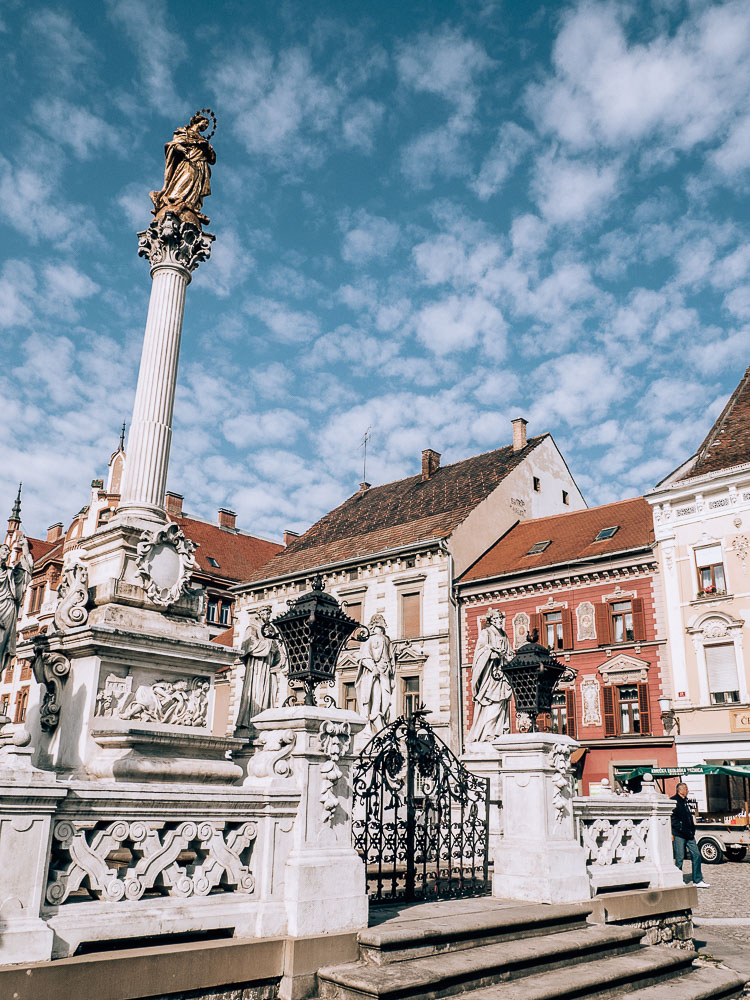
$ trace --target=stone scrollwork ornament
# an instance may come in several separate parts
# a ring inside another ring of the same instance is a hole
[[[58,588],[58,602],[55,608],[54,621],[57,630],[63,632],[85,624],[88,619],[88,611],[86,607],[88,600],[88,569],[80,550],[70,550],[64,557],[61,582]]]
[[[188,589],[195,562],[195,543],[186,537],[177,524],[171,523],[165,527],[153,531],[147,530],[143,532],[137,545],[136,566],[146,595],[155,605],[168,606],[177,602]]]
[[[255,778],[291,777],[293,773],[292,765],[289,759],[295,746],[295,734],[293,730],[287,729],[261,734],[260,741],[262,748],[251,758],[248,768],[249,775]]]
[[[40,709],[40,727],[49,733],[58,727],[60,715],[62,690],[71,668],[70,662],[62,653],[43,650],[37,650],[33,666],[34,675],[37,682],[45,686],[45,690]]]
[[[328,826],[333,826],[336,812],[339,806],[339,798],[335,791],[335,787],[344,774],[339,767],[338,762],[343,754],[349,749],[351,742],[351,728],[348,722],[335,722],[328,720],[321,723],[319,734],[321,749],[327,760],[321,767],[322,780],[320,801],[323,809],[323,822]]]

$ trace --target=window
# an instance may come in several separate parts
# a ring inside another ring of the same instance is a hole
[[[20,680],[23,681],[30,680],[32,676],[32,668],[30,660],[23,660],[22,663],[20,675]]]
[[[9,706],[9,696],[7,693],[0,696],[0,715],[7,717],[8,710]]]
[[[347,710],[357,712],[357,708],[356,687],[354,682],[347,682],[343,684],[342,707]]]
[[[33,614],[37,612],[41,606],[43,598],[45,585],[42,583],[32,587],[31,589],[29,613]]]
[[[228,626],[232,623],[232,607],[230,603],[226,601],[220,602],[219,616],[220,624]]]
[[[421,698],[420,681],[419,677],[403,677],[402,682],[403,714],[408,716],[421,707]]]
[[[105,508],[99,512],[97,519],[97,528],[108,522],[111,518],[113,513],[111,509]]]
[[[606,685],[602,688],[603,700],[605,737],[646,735],[650,733],[650,713],[648,685],[643,682],[618,686]]]
[[[6,668],[5,675],[4,679],[5,683],[12,683],[13,677],[13,673],[15,664],[15,660],[11,660]]]
[[[214,568],[221,568],[219,563],[213,556],[207,556],[207,563]]]
[[[618,643],[634,640],[633,618],[632,605],[631,600],[625,601],[616,601],[610,606],[611,622],[611,642]]]
[[[526,554],[531,555],[540,553],[546,550],[547,547],[551,544],[551,540],[546,540],[535,543],[532,546]]]
[[[552,725],[552,732],[565,735],[567,732],[567,700],[564,692],[558,692],[553,695],[551,719]]]
[[[352,619],[360,623],[362,622],[363,608],[363,603],[361,599],[353,601],[346,601],[343,611]],[[359,648],[360,644],[354,639],[350,639],[346,645],[346,649]]]
[[[562,491],[562,503],[565,505],[569,505],[569,495],[567,491],[563,490]]]
[[[207,606],[206,619],[208,623],[218,624],[219,620],[219,603],[217,599],[208,599]]]
[[[598,541],[605,540],[612,538],[617,532],[619,530],[619,526],[612,526],[601,529],[594,539],[594,541]]]
[[[29,687],[24,687],[19,689],[16,696],[14,722],[16,724],[25,722],[29,692]]]
[[[737,668],[734,647],[732,643],[712,645],[704,647],[708,677],[708,682],[711,700],[712,704],[723,704],[739,702],[739,689]]]
[[[540,732],[550,732],[575,737],[576,733],[575,716],[575,695],[573,687],[557,692],[553,695],[551,713],[545,713],[537,716],[537,727]]]
[[[563,649],[563,632],[562,611],[552,611],[543,614],[544,632],[544,644],[550,649]]]
[[[412,592],[401,594],[401,638],[413,638],[421,636],[421,592]]]
[[[714,594],[726,594],[726,584],[721,546],[717,544],[695,550],[696,565],[698,580],[698,596]]]
[[[536,493],[541,491],[541,486],[540,479],[534,475],[533,480],[533,489]]]

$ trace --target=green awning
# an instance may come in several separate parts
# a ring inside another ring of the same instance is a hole
[[[722,765],[711,765],[707,764],[682,767],[657,767],[646,765],[631,768],[619,767],[615,766],[614,771],[618,781],[625,782],[649,773],[655,778],[679,777],[691,774],[722,774],[750,779],[750,767]]]

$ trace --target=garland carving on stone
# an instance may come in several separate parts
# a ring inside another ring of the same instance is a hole
[[[61,707],[62,690],[71,668],[70,662],[61,652],[53,652],[37,649],[33,665],[33,670],[36,681],[43,685],[45,689],[40,709],[40,727],[49,733],[58,727]]]
[[[178,215],[172,212],[166,212],[162,218],[154,220],[146,231],[138,233],[139,246],[138,255],[148,259],[152,267],[161,264],[181,265],[190,272],[194,271],[200,263],[209,259],[211,251],[211,245],[215,238],[212,234],[203,232],[200,227],[190,222],[181,220]]]
[[[54,619],[56,630],[63,632],[85,624],[88,619],[88,611],[86,607],[88,600],[88,569],[81,552],[74,549],[65,554],[63,563],[62,576],[58,589],[58,602],[55,608]]]
[[[570,750],[564,743],[558,743],[551,749],[550,760],[554,773],[552,779],[554,790],[552,798],[552,804],[555,811],[555,825],[561,824],[568,811],[567,799],[570,790],[568,777],[570,758]]]
[[[327,760],[321,767],[322,782],[320,799],[323,810],[323,822],[329,826],[333,826],[336,812],[339,806],[339,798],[334,789],[344,774],[338,766],[338,762],[343,754],[347,752],[351,743],[351,728],[348,722],[336,722],[327,719],[320,725],[319,736],[321,749]]]
[[[151,531],[144,530],[137,545],[136,566],[147,597],[155,604],[165,607],[175,603],[188,590],[195,563],[195,554],[196,544],[187,538],[176,523],[169,523],[166,527]]]
[[[217,892],[253,893],[256,881],[249,867],[249,859],[258,831],[257,823],[250,821],[235,823],[218,820],[157,821],[147,820],[95,820],[63,819],[55,824],[45,898],[51,905],[61,905],[85,883],[91,897],[108,902],[140,899],[146,891],[155,888],[172,897],[204,896]],[[130,853],[130,859],[126,868],[112,866],[108,856],[124,849]],[[179,857],[189,850],[192,860],[186,862]]]

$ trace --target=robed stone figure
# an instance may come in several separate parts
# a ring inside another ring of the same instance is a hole
[[[386,633],[386,623],[383,615],[375,614],[369,622],[370,637],[360,646],[358,671],[355,681],[358,712],[368,720],[368,731],[376,733],[388,725],[390,719],[395,673],[395,662],[392,642]]]
[[[18,614],[21,608],[25,591],[32,574],[33,562],[25,536],[21,536],[19,557],[13,566],[9,565],[11,550],[7,544],[0,545],[0,674],[2,674],[15,655],[16,647],[16,629]]]
[[[269,621],[271,616],[271,608],[267,607],[255,612],[249,622],[245,631],[240,649],[240,658],[245,666],[245,671],[239,708],[236,725],[237,729],[251,729],[251,718],[272,706],[272,670],[280,661],[280,652],[277,640],[263,635],[262,631],[263,625]]]
[[[172,140],[165,145],[165,166],[164,185],[161,191],[149,194],[154,205],[153,214],[158,217],[166,211],[173,211],[183,219],[193,217],[200,224],[208,224],[210,220],[202,212],[203,199],[211,194],[210,176],[211,172],[210,166],[216,162],[215,150],[202,134],[210,124],[208,118],[199,113],[192,117],[188,125],[175,130]]]
[[[494,609],[486,616],[484,627],[480,630],[475,649],[472,667],[472,692],[474,703],[474,713],[473,724],[467,738],[467,743],[480,742],[489,742],[496,736],[510,732],[510,701],[512,693],[509,682],[502,672],[502,666],[510,660],[513,654],[511,644],[504,630],[505,615]]]

